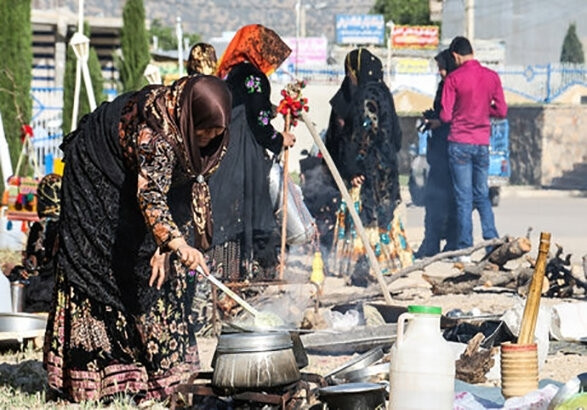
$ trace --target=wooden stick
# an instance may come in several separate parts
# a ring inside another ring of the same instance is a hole
[[[281,248],[279,272],[279,280],[283,280],[285,266],[287,231],[287,206],[288,184],[288,173],[289,151],[288,147],[285,146],[283,162],[283,187],[282,191],[283,195],[282,206],[282,218],[281,241]],[[290,128],[291,115],[289,112],[285,117],[284,132],[288,132]]]
[[[539,251],[532,280],[530,286],[520,327],[520,333],[518,339],[518,344],[529,344],[534,343],[534,338],[537,320],[540,304],[541,293],[542,289],[550,243],[550,233],[542,232],[540,238]]]
[[[506,242],[504,238],[493,238],[479,243],[471,247],[458,250],[442,252],[430,257],[427,257],[411,265],[397,271],[387,280],[387,284],[389,285],[399,279],[405,277],[410,273],[416,271],[422,271],[427,266],[433,263],[451,258],[456,256],[469,255],[480,249],[490,246],[496,246],[501,245]]]
[[[320,151],[341,193],[343,199],[349,205],[347,208],[355,225],[356,230],[364,245],[368,261],[371,267],[374,270],[383,295],[387,304],[391,305],[393,302],[389,291],[386,284],[380,267],[375,254],[370,243],[361,220],[353,204],[353,202],[341,176],[323,142],[306,113],[302,111],[301,116]]]

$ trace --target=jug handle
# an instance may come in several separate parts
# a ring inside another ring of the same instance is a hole
[[[403,341],[404,331],[407,320],[413,319],[414,315],[411,313],[406,312],[400,315],[397,322],[397,327],[396,344],[399,346]]]

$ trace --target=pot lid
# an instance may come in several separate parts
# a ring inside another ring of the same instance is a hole
[[[231,353],[258,352],[288,349],[292,348],[293,344],[290,334],[287,332],[248,332],[246,333],[241,333],[221,334],[219,337],[216,351],[220,353]]]
[[[381,384],[373,383],[346,383],[348,384],[343,384],[321,388],[319,390],[319,394],[323,396],[339,394],[362,393],[384,390],[385,386]]]

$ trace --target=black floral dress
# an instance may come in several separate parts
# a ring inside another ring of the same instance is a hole
[[[57,256],[55,306],[50,314],[45,339],[44,363],[47,369],[49,386],[68,400],[79,402],[85,400],[108,400],[120,394],[132,396],[137,401],[167,397],[176,386],[200,368],[191,309],[194,284],[193,278],[173,255],[169,259],[171,274],[160,290],[149,286],[150,258],[158,247],[154,235],[160,239],[163,249],[171,239],[182,235],[191,241],[193,237],[193,221],[188,200],[191,187],[171,145],[147,127],[120,140],[118,125],[129,95],[124,95],[109,103],[103,104],[92,114],[84,118],[75,132],[69,135],[64,143],[65,163],[60,234],[61,245]],[[163,200],[169,205],[168,211],[161,206]],[[152,229],[147,229],[145,217]],[[149,175],[146,179],[136,175]]]

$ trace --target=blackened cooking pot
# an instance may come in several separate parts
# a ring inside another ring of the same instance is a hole
[[[327,405],[328,410],[385,410],[385,386],[373,383],[350,383],[326,387],[318,389],[319,400]]]
[[[301,378],[292,347],[292,340],[289,332],[254,333],[241,333],[223,334],[219,336],[218,342],[215,354],[215,359],[212,383],[215,388],[226,393],[232,393],[236,391],[267,389],[286,385],[296,382]]]

